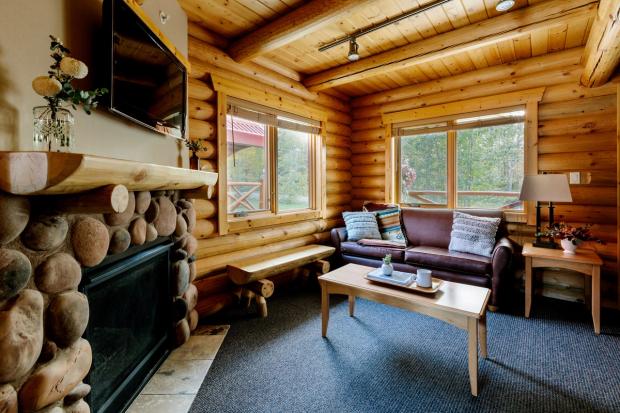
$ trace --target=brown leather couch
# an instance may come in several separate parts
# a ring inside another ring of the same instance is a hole
[[[401,225],[407,240],[407,247],[401,249],[388,247],[366,246],[347,240],[346,228],[334,228],[331,232],[332,243],[336,250],[336,257],[340,260],[340,264],[355,263],[375,267],[379,267],[385,254],[391,254],[394,268],[400,271],[413,272],[420,268],[432,269],[434,276],[445,280],[486,287],[493,291],[489,304],[496,308],[506,301],[504,296],[512,278],[512,265],[514,250],[512,243],[507,237],[507,230],[503,220],[496,236],[496,243],[492,256],[488,257],[465,253],[448,251],[452,226],[453,211],[448,209],[402,208]],[[495,217],[502,217],[502,211],[474,210],[463,210],[462,212],[478,216]]]

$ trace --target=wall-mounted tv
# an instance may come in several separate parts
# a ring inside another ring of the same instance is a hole
[[[106,81],[110,90],[108,106],[113,113],[121,115],[158,132],[179,138],[185,137],[185,123],[187,108],[187,69],[142,20],[123,0],[106,0],[103,5],[104,25],[104,35],[106,39],[108,56],[106,65],[108,72]]]

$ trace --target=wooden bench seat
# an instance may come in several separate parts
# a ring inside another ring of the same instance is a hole
[[[265,299],[269,297],[259,293],[262,291],[268,291],[269,296],[273,293],[273,283],[265,278],[272,276],[306,265],[318,262],[332,255],[335,251],[334,247],[319,245],[309,245],[267,254],[243,260],[236,263],[227,265],[227,270],[229,278],[236,284],[247,288],[244,292],[245,297],[251,300],[252,294],[256,294],[256,301],[259,307],[260,314],[264,317],[268,314]],[[329,262],[321,264],[321,268],[327,267],[327,271],[329,271]],[[265,283],[270,283],[270,286],[265,286]]]

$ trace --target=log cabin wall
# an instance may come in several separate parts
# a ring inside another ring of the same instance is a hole
[[[198,153],[200,168],[226,175],[226,171],[218,169],[217,135],[217,94],[211,81],[211,75],[229,79],[246,86],[305,104],[317,106],[327,114],[326,135],[326,210],[323,218],[266,227],[241,233],[218,234],[218,219],[227,215],[218,213],[218,197],[227,195],[216,192],[210,200],[196,200],[197,225],[194,234],[198,241],[196,256],[197,278],[195,282],[199,291],[199,303],[197,307],[202,317],[211,314],[238,301],[240,292],[229,280],[226,271],[226,265],[241,259],[310,244],[329,242],[329,229],[342,224],[341,212],[348,209],[351,201],[351,133],[348,97],[310,92],[282,66],[265,67],[254,63],[237,64],[220,49],[226,46],[227,41],[190,21],[189,53],[192,69],[189,85],[189,134],[192,139],[199,139],[205,148]]]
[[[578,172],[585,185],[571,185],[573,203],[557,205],[555,221],[562,220],[572,224],[592,223],[594,235],[606,241],[606,245],[590,244],[603,258],[603,305],[617,306],[618,285],[617,280],[617,206],[616,179],[617,159],[616,144],[617,78],[598,88],[586,88],[579,85],[579,79],[583,71],[581,60],[583,49],[579,47],[560,52],[501,65],[440,79],[355,98],[351,101],[353,120],[352,125],[352,208],[359,209],[365,200],[382,201],[386,200],[385,129],[380,114],[540,87],[546,88],[538,109],[538,138],[537,153],[538,171],[558,173]],[[550,270],[543,275],[543,295],[572,300],[583,300],[584,279],[582,275]],[[513,240],[520,244],[533,239],[533,227],[517,222],[509,224]]]

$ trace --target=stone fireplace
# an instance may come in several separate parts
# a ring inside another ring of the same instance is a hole
[[[121,412],[171,349],[185,342],[199,321],[196,310],[197,291],[192,282],[196,272],[193,256],[198,244],[192,234],[196,218],[191,198],[207,192],[207,186],[215,183],[214,174],[71,154],[21,153],[0,153],[0,412],[13,413],[45,412],[64,413],[90,412],[89,401],[93,402],[93,411]],[[82,179],[92,164],[97,166],[92,182],[85,184]],[[22,162],[24,154],[39,162],[24,162],[16,169],[13,154]],[[102,172],[102,162],[112,169],[109,175]],[[42,170],[48,172],[45,179],[32,172]],[[56,167],[64,167],[61,174],[50,175]],[[27,174],[18,174],[25,164]]]

